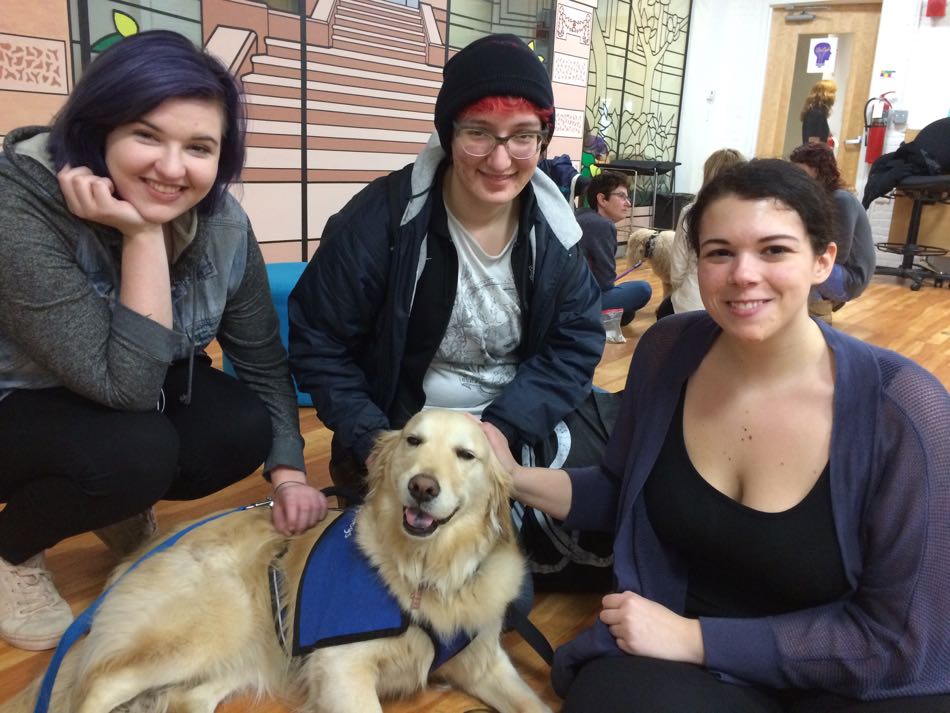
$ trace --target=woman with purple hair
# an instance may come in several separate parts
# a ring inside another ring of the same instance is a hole
[[[0,453],[4,462],[0,482],[0,630],[0,639],[23,649],[51,649],[73,619],[44,562],[44,551],[66,537],[93,530],[119,555],[134,549],[156,529],[151,505],[161,499],[191,500],[209,495],[249,475],[261,465],[274,487],[274,525],[287,535],[304,530],[325,514],[325,498],[306,483],[296,400],[262,257],[246,214],[226,189],[240,174],[244,157],[244,114],[240,88],[224,66],[182,36],[156,30],[128,37],[100,55],[87,69],[51,127],[23,127],[7,134],[0,163],[0,302]],[[204,348],[216,338],[234,365],[237,381],[212,367]]]
[[[609,162],[609,147],[606,141],[600,135],[589,135],[584,143],[582,155],[582,175],[589,178],[596,176],[601,172],[601,168],[597,164]]]

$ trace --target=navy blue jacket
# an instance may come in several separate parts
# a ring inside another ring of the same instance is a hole
[[[434,199],[443,200],[433,189],[446,154],[432,140],[415,163],[368,185],[328,221],[318,250],[289,298],[291,365],[299,388],[311,395],[320,420],[335,433],[334,440],[364,462],[379,432],[393,427],[389,414],[397,392],[405,355],[417,346],[407,343],[413,297],[425,260],[420,258],[430,232]],[[554,425],[582,402],[591,389],[592,376],[602,354],[604,334],[600,319],[600,293],[577,246],[581,233],[566,201],[549,178],[537,171],[521,196],[527,211],[522,216],[523,253],[528,262],[525,270],[513,269],[523,301],[523,338],[520,368],[512,381],[482,415],[496,426],[512,441],[533,444],[551,432]],[[432,305],[434,321],[451,305]],[[446,270],[446,282],[455,284],[457,271]]]

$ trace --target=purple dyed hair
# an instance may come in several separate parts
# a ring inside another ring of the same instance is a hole
[[[219,102],[223,111],[224,125],[217,175],[209,193],[197,206],[199,213],[205,216],[213,211],[230,184],[238,178],[244,164],[245,148],[245,113],[240,86],[227,69],[215,58],[198,48],[184,36],[170,31],[157,30],[144,32],[127,37],[105,51],[91,63],[55,118],[50,133],[49,146],[57,171],[65,165],[86,166],[96,175],[109,176],[105,161],[105,141],[109,133],[118,126],[135,121],[170,98],[201,98]]]

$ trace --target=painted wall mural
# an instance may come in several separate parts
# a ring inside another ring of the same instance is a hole
[[[562,5],[558,7],[556,34],[559,40],[571,35],[579,38],[582,44],[589,44],[592,30],[592,15],[580,9],[576,9],[566,5]]]
[[[201,20],[202,0],[167,0],[163,3],[156,0],[68,0],[71,42],[74,72],[76,79],[93,57],[124,37],[140,31],[155,29],[166,29],[176,31],[197,43],[201,41]]]
[[[675,159],[676,145],[691,2],[686,0],[599,0],[594,19],[586,110],[588,127],[607,141],[612,157],[671,161]]]
[[[534,42],[533,47],[543,62],[548,63],[552,53],[551,37],[555,0],[452,0],[448,24],[448,46],[451,51],[458,50],[478,38],[487,34],[505,32],[514,34],[529,42]]]
[[[432,117],[444,62],[455,50],[490,32],[511,32],[528,41],[552,74],[559,125],[549,154],[567,153],[578,161],[585,124],[596,127],[621,154],[673,156],[690,0],[191,0],[68,0],[61,11],[68,16],[68,37],[37,37],[15,27],[30,25],[27,16],[9,18],[0,37],[0,90],[64,95],[94,55],[131,33],[158,28],[178,31],[216,56],[243,81],[248,109],[247,161],[237,193],[251,218],[267,260],[298,260],[313,254],[326,219],[371,180],[411,162],[433,131]],[[48,99],[42,113],[31,123],[43,123],[50,119]],[[61,0],[36,0],[53,13]],[[12,128],[0,112],[0,134]]]
[[[564,54],[560,54],[555,57],[552,69],[552,81],[581,86],[587,86],[588,64],[588,58],[573,57]]]
[[[60,40],[18,36],[0,32],[0,89],[5,90],[67,95],[69,88],[66,60],[66,44]]]

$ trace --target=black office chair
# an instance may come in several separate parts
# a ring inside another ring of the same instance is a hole
[[[903,256],[900,267],[876,266],[875,274],[889,275],[911,279],[910,289],[915,291],[920,289],[925,279],[932,279],[935,287],[942,287],[945,281],[950,285],[950,274],[937,269],[926,263],[918,262],[918,258],[936,257],[946,255],[948,251],[942,248],[918,243],[918,237],[923,206],[941,203],[950,204],[950,174],[926,176],[910,176],[901,180],[896,187],[897,193],[913,200],[913,204],[905,244],[877,243],[878,250]]]
[[[872,165],[864,195],[863,205],[866,209],[874,198],[889,194],[892,190],[913,200],[913,204],[905,244],[878,243],[876,247],[881,251],[904,256],[899,267],[877,266],[874,273],[911,279],[911,290],[919,290],[925,280],[932,279],[935,287],[941,287],[946,281],[950,287],[950,274],[936,268],[927,262],[928,258],[946,255],[947,249],[919,243],[919,231],[923,207],[940,203],[950,203],[950,118],[944,118],[927,125],[919,133],[915,140],[902,144],[897,151],[881,156]]]

